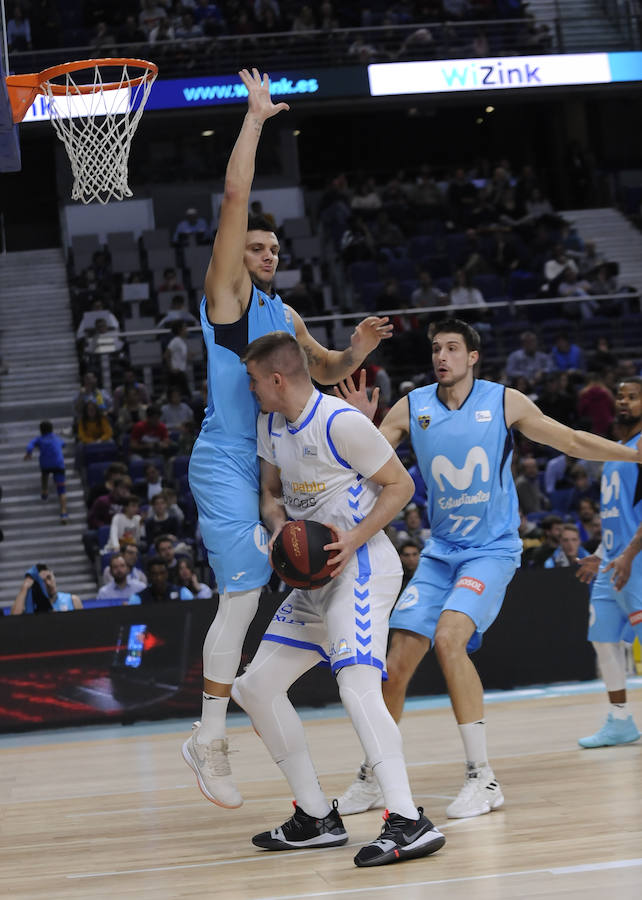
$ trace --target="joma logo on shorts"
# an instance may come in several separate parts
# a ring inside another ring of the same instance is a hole
[[[469,576],[462,576],[455,584],[456,588],[460,587],[469,589],[478,594],[482,594],[485,588],[485,584],[479,580]]]

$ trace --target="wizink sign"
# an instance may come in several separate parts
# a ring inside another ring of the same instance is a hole
[[[642,80],[642,53],[601,53],[465,59],[377,64],[368,65],[370,92],[373,96],[471,91],[593,84],[605,84],[613,82]]]

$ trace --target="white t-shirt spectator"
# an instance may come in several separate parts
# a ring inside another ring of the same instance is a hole
[[[98,591],[97,597],[101,600],[108,600],[119,599],[124,602],[129,600],[132,595],[145,589],[146,583],[134,578],[132,574],[127,575],[127,584],[123,587],[118,587],[112,578]]]
[[[170,370],[177,371],[185,372],[187,368],[188,354],[188,346],[184,339],[177,335],[168,343],[167,348],[170,358]]]

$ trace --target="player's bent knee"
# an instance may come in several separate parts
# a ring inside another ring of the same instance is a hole
[[[448,627],[440,628],[438,627],[435,635],[434,644],[436,653],[440,659],[447,658],[454,655],[466,654],[466,647],[471,635],[462,632],[458,629]]]

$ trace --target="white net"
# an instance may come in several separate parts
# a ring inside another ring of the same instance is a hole
[[[78,73],[70,72],[61,77],[65,80],[56,85],[57,90],[64,86],[64,94],[54,94],[52,82],[46,82],[42,85],[49,99],[49,114],[58,137],[63,142],[70,161],[73,177],[72,198],[86,204],[96,200],[103,204],[133,196],[128,184],[128,165],[131,142],[141,117],[156,75],[153,71],[136,84],[130,85],[131,81],[141,76],[140,65],[131,73],[126,65],[119,67],[121,74],[104,82],[100,64],[93,67],[93,81],[76,82],[74,78]],[[92,86],[90,92],[81,92],[77,84]]]

